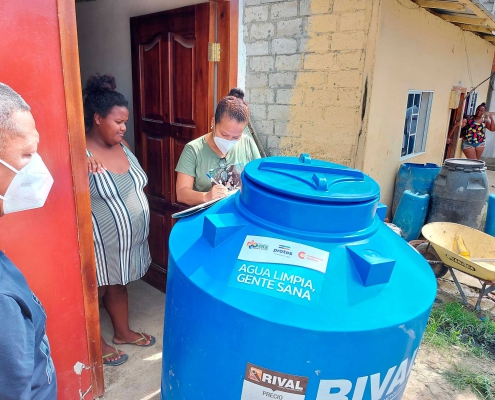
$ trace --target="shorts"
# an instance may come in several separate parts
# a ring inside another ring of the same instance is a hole
[[[485,146],[485,142],[477,143],[470,143],[464,140],[463,139],[461,147],[463,150],[468,149],[479,147],[483,147]]]

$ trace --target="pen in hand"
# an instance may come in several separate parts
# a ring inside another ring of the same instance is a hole
[[[206,173],[206,175],[210,180],[212,182],[217,185],[220,185],[220,183],[219,183],[214,179],[213,178],[209,173]]]

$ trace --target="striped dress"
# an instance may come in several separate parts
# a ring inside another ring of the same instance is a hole
[[[92,219],[98,286],[113,285],[117,284],[124,285],[132,281],[140,279],[147,271],[151,262],[148,241],[150,215],[148,201],[143,190],[147,183],[147,177],[136,158],[126,147],[122,145],[130,165],[129,171],[124,174],[116,174],[107,170],[100,174],[89,173],[89,180],[91,200]],[[92,156],[91,152],[87,149],[87,156]]]

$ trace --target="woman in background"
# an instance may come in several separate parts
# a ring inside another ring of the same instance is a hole
[[[475,115],[470,116],[462,121],[462,150],[465,156],[469,159],[473,159],[480,160],[486,144],[486,127],[491,131],[495,131],[495,123],[491,113],[485,116],[486,108],[486,104],[482,102],[476,109]]]

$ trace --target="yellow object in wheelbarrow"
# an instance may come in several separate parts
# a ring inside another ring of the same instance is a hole
[[[440,222],[436,222],[425,225],[422,230],[423,235],[434,249],[441,260],[448,268],[463,300],[464,304],[467,304],[467,299],[456,277],[453,269],[459,270],[480,280],[482,287],[475,308],[479,312],[482,297],[495,290],[495,255],[495,238],[485,233],[470,227],[453,223]],[[431,263],[436,263],[439,261],[428,261]]]
[[[495,259],[495,238],[476,229],[459,224],[443,222],[436,222],[425,225],[422,229],[422,234],[431,244],[444,264],[448,266],[459,270],[480,279],[488,281],[495,281],[495,264],[489,263]],[[461,236],[465,250],[469,249],[468,254],[469,258],[457,253],[458,249],[454,249],[453,243],[455,235]]]
[[[469,260],[470,260],[470,253],[465,244],[463,239],[461,235],[455,233],[454,237],[453,250],[455,253],[460,255]]]

